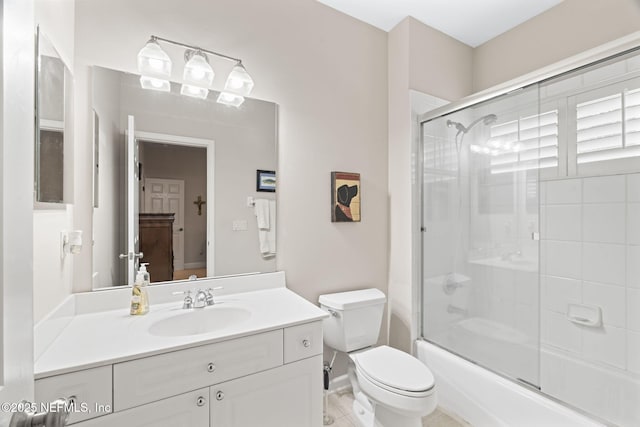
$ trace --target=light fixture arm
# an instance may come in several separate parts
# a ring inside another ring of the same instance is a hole
[[[213,51],[199,47],[179,42],[164,38],[153,35],[151,35],[151,40],[156,41],[160,41],[164,42],[196,51],[204,52],[210,54],[232,61],[236,62],[237,65],[241,65],[242,63],[241,59],[236,58]]]

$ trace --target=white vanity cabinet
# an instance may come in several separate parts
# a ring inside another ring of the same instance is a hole
[[[41,379],[35,381],[35,402],[50,402],[62,397],[73,398],[75,407],[68,420],[68,424],[75,423],[112,412],[112,366],[104,366],[96,368],[83,370]]]
[[[273,369],[210,387],[210,400],[211,420],[210,427],[318,427],[322,425],[322,355],[312,357]]]
[[[108,415],[96,418],[73,425],[79,427],[187,427],[209,426],[209,388],[204,388],[179,395]]]
[[[218,383],[282,365],[283,361],[283,329],[202,346],[195,347],[113,365],[114,411],[119,411],[195,389]]]
[[[80,418],[72,419],[77,427],[146,427],[320,427],[322,423],[322,328],[320,320],[303,324],[218,342],[135,359],[98,368],[100,382],[92,382],[96,387],[100,385],[101,395],[113,396],[113,414],[94,413],[92,419]],[[56,387],[56,378],[86,378],[90,369],[38,380],[60,395],[56,397],[80,396],[73,387]],[[110,382],[105,389],[105,376]],[[36,381],[36,395],[39,387]]]

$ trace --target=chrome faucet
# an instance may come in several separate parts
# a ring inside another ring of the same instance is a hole
[[[193,308],[193,299],[191,296],[191,292],[192,291],[188,290],[186,291],[182,291],[172,292],[173,295],[185,295],[185,297],[183,303],[183,309],[189,309]]]
[[[210,304],[208,302],[208,293],[200,289],[196,292],[193,308],[203,308]]]
[[[223,286],[218,286],[220,287],[209,288],[207,289],[206,294],[206,305],[209,306],[215,305],[214,297],[212,293],[213,290],[216,290],[223,289]]]
[[[173,292],[172,295],[185,295],[183,303],[183,309],[202,308],[215,305],[214,297],[211,291],[222,289],[224,288],[220,285],[219,287],[209,288],[205,290],[199,289],[196,293],[195,297],[191,297],[191,290]]]

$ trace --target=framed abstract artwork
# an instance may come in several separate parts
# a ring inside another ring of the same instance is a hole
[[[361,222],[361,202],[360,177],[360,173],[338,172],[331,172],[331,218],[332,222]]]

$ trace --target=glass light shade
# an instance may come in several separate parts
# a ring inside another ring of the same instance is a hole
[[[165,53],[156,41],[150,40],[139,52],[137,58],[138,70],[141,75],[149,77],[153,77],[159,79],[169,79],[171,75],[172,62],[168,55]]]
[[[238,107],[245,101],[244,97],[233,93],[225,92],[221,92],[216,101],[221,104],[233,106]]]
[[[207,87],[211,86],[214,77],[214,73],[212,68],[209,64],[204,54],[196,51],[192,54],[190,58],[185,64],[183,76],[184,83],[192,86]]]
[[[181,88],[181,94],[184,95],[196,98],[205,99],[207,98],[209,90],[205,88],[194,86],[187,84],[183,84]]]
[[[225,85],[225,91],[237,94],[244,96],[248,96],[251,92],[253,88],[254,83],[251,77],[247,72],[245,68],[241,64],[237,64],[232,70],[227,78]]]
[[[167,80],[161,79],[145,76],[140,76],[140,82],[143,89],[158,90],[156,91],[169,92],[170,90],[170,82]]]

